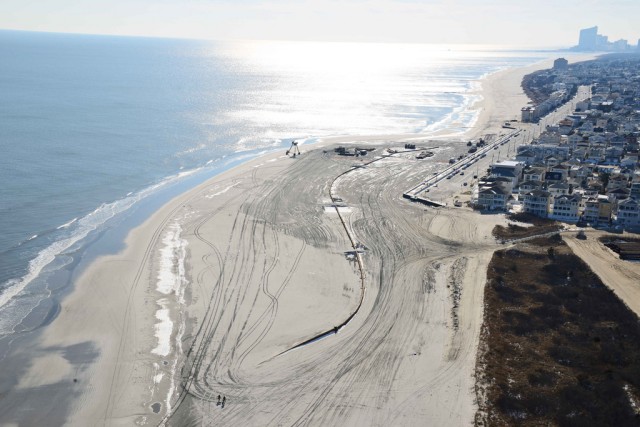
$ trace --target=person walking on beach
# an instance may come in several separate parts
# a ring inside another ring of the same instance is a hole
[[[222,408],[224,408],[226,400],[226,396],[223,396],[222,403]]]

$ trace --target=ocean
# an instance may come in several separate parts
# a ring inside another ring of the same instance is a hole
[[[479,80],[485,75],[509,67],[525,66],[547,57],[552,53],[483,46],[463,46],[298,42],[226,42],[0,31],[0,294],[0,338],[36,330],[54,317],[59,300],[73,285],[73,278],[90,257],[119,250],[127,231],[172,196],[240,162],[270,150],[285,150],[294,139],[303,144],[318,137],[340,135],[414,133],[428,134],[445,128],[461,133],[473,125],[477,114],[469,109],[478,98]]]

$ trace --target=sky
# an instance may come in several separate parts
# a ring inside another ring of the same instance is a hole
[[[610,41],[624,38],[634,45],[640,37],[640,0],[323,0],[12,0],[0,0],[0,29],[189,38],[222,40],[243,39],[374,42],[407,42],[453,44],[491,44],[546,47],[567,47],[577,44],[579,29],[598,25],[600,34],[608,35]]]

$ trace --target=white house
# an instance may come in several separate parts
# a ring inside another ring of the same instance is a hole
[[[523,211],[540,217],[547,218],[550,208],[551,200],[551,196],[549,192],[542,190],[535,190],[524,194],[521,196]]]
[[[507,160],[495,163],[490,166],[491,171],[490,173],[490,177],[501,177],[510,179],[512,182],[512,188],[517,185],[520,179],[522,171],[524,167],[524,163],[517,161]]]
[[[622,225],[626,227],[640,226],[640,204],[638,201],[631,198],[627,198],[618,202],[617,217],[617,222]]]
[[[583,211],[582,220],[592,225],[603,224],[608,224],[611,219],[612,208],[612,204],[606,196],[602,195],[590,197],[584,202],[585,207]]]
[[[506,210],[507,205],[507,201],[511,193],[502,185],[495,185],[488,188],[480,189],[478,192],[478,196],[476,206],[482,209],[494,211],[499,210]]]
[[[572,195],[563,195],[555,197],[554,200],[552,211],[549,218],[565,222],[577,222],[580,216],[579,211],[581,200],[581,196],[576,194]]]
[[[556,197],[564,195],[569,195],[570,186],[567,183],[563,182],[560,182],[551,184],[547,187],[547,191],[554,197]]]

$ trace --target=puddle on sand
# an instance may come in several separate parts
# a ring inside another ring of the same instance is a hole
[[[157,402],[153,404],[152,403],[151,407],[154,413],[159,413],[162,405],[160,405],[162,404]]]

